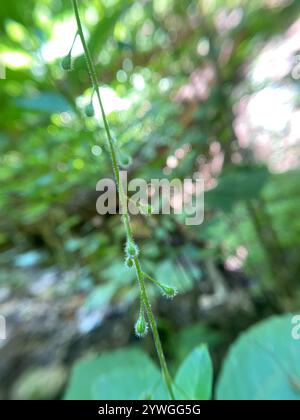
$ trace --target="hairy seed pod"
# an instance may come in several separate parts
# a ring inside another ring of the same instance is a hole
[[[174,298],[178,292],[177,289],[166,285],[162,285],[161,283],[160,287],[164,296],[170,299]]]
[[[93,117],[95,113],[94,110],[93,104],[92,103],[88,103],[90,104],[86,105],[85,110],[85,115],[88,117]]]
[[[145,319],[145,317],[143,311],[141,311],[139,315],[139,317],[135,324],[135,334],[139,337],[143,337],[147,335],[148,331],[148,325]]]
[[[129,257],[126,257],[125,262],[125,266],[128,268],[132,268],[133,266],[133,259]]]
[[[64,57],[61,62],[61,67],[62,65],[63,70],[68,71],[70,71],[72,68],[71,55],[70,53]]]
[[[133,258],[137,256],[138,256],[139,251],[137,245],[132,241],[127,241],[126,248],[125,247],[126,254],[129,258]]]

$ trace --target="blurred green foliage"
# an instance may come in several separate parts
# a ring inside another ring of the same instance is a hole
[[[111,127],[122,153],[133,158],[128,168],[130,178],[192,178],[199,172],[206,177],[205,220],[201,226],[187,227],[179,215],[132,218],[134,233],[140,246],[145,270],[162,282],[177,287],[182,294],[192,292],[208,279],[210,292],[225,287],[225,300],[229,290],[244,287],[254,305],[262,301],[267,308],[256,316],[299,309],[300,241],[300,200],[299,165],[289,165],[281,170],[275,170],[271,158],[258,159],[254,143],[260,134],[267,135],[272,145],[281,140],[276,161],[283,161],[287,152],[284,141],[291,129],[289,119],[282,130],[269,130],[266,126],[251,132],[253,147],[243,145],[235,127],[240,103],[269,87],[277,92],[287,87],[295,93],[296,100],[290,100],[292,112],[299,108],[299,81],[288,72],[280,78],[268,77],[256,81],[252,71],[267,43],[285,39],[300,10],[299,1],[236,0],[192,1],[161,0],[157,1],[83,0],[80,4],[89,46],[102,84],[101,91]],[[123,264],[124,233],[118,215],[101,216],[96,213],[96,183],[101,177],[113,177],[101,122],[93,118],[85,118],[84,110],[90,100],[91,90],[82,50],[76,40],[73,55],[73,71],[65,73],[59,62],[69,51],[75,32],[75,23],[70,2],[66,0],[51,0],[15,2],[5,0],[0,3],[0,59],[5,68],[5,79],[0,80],[1,119],[0,124],[0,261],[2,268],[0,284],[18,290],[31,281],[31,269],[57,267],[63,271],[74,270],[74,276],[61,294],[83,293],[82,307],[87,311],[111,305],[128,305],[136,301],[137,295],[133,275]],[[205,342],[214,348],[223,343],[229,332],[212,329],[195,317],[187,330],[171,337],[169,342],[183,342],[173,353],[176,366],[198,343]],[[160,373],[149,361],[149,385],[142,389],[149,394]],[[104,387],[100,379],[91,391],[87,386],[85,399]],[[230,362],[226,362],[221,382],[232,377]],[[119,398],[142,396],[129,389],[120,391]],[[239,388],[230,395],[236,397],[239,391],[248,397],[252,390]],[[220,287],[219,277],[223,274],[230,284]],[[70,398],[83,393],[71,385]],[[268,327],[277,337],[277,324],[269,322]],[[282,358],[287,357],[280,346],[274,350]],[[87,372],[95,373],[94,362],[89,362]],[[292,150],[294,157],[300,156],[297,143]],[[246,376],[253,367],[247,365],[242,373]],[[234,347],[235,357],[241,358],[238,347]],[[289,57],[290,62],[298,52],[293,50]],[[155,290],[150,287],[151,297],[156,297]],[[260,397],[273,397],[272,391]],[[223,396],[220,384],[217,392]]]

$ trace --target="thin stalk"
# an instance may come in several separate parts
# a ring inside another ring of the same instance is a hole
[[[124,192],[122,182],[120,176],[120,171],[117,159],[117,151],[110,130],[99,91],[99,84],[95,68],[83,32],[78,7],[77,0],[72,0],[72,3],[76,20],[78,33],[84,50],[88,71],[90,76],[94,91],[96,94],[100,108],[106,134],[108,146],[111,158],[113,170],[118,188],[120,203],[124,212],[122,219],[126,231],[127,239],[133,241],[133,236],[129,217],[127,209],[127,198]],[[155,318],[149,300],[139,259],[136,255],[134,258],[134,263],[142,301],[146,309],[147,315],[150,325],[161,368],[163,376],[169,392],[172,399],[174,399],[174,395],[172,387],[172,380],[168,370],[158,331]]]
[[[136,271],[140,289],[141,297],[142,300],[146,309],[147,314],[153,336],[154,341],[161,367],[164,379],[169,391],[170,395],[173,400],[175,399],[172,387],[172,380],[168,370],[158,331],[155,318],[149,300],[144,280],[144,273],[142,272],[140,263],[138,257],[135,257],[134,259]]]
[[[145,277],[146,278],[159,287],[161,287],[161,284],[156,280],[146,273],[144,272],[142,273],[143,277]]]
[[[76,39],[78,35],[78,31],[77,31],[74,37],[71,47],[69,51],[69,54],[71,54],[73,47],[75,43]]]

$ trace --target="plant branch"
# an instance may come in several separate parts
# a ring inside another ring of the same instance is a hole
[[[117,152],[115,144],[111,134],[109,126],[104,109],[99,90],[99,84],[95,68],[83,32],[78,7],[77,0],[72,0],[72,3],[76,20],[78,33],[84,50],[88,71],[90,76],[94,91],[96,94],[100,108],[106,134],[108,146],[111,158],[113,170],[118,189],[120,203],[124,213],[122,218],[128,240],[133,242],[133,238],[129,215],[127,209],[127,198],[124,192],[122,182],[120,176],[120,171],[117,158]],[[174,395],[172,387],[172,380],[168,370],[158,331],[155,318],[149,300],[138,255],[133,258],[142,301],[146,309],[147,315],[150,325],[162,372],[166,384],[169,392],[172,399],[174,399]]]

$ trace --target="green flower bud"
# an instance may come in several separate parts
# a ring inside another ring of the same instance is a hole
[[[126,167],[130,166],[132,162],[132,158],[130,156],[123,154],[122,154],[119,159],[119,162],[120,166],[125,167]]]
[[[139,317],[136,323],[135,324],[135,333],[137,337],[143,337],[147,335],[148,331],[148,325],[145,319],[145,317],[143,311],[141,311],[139,315]]]
[[[94,110],[93,104],[92,103],[88,103],[90,104],[86,105],[85,109],[85,113],[87,117],[93,117],[95,113]]]
[[[162,290],[164,296],[170,299],[174,298],[178,292],[177,289],[166,285],[161,284],[160,287]]]
[[[68,71],[70,71],[72,68],[71,55],[70,53],[64,57],[61,62],[61,67],[62,65],[63,70]]]
[[[128,257],[126,257],[125,262],[125,266],[128,268],[132,268],[133,266],[133,262],[132,258]]]
[[[139,251],[137,245],[132,241],[127,241],[126,248],[126,254],[129,258],[133,258],[137,256],[138,256]]]

